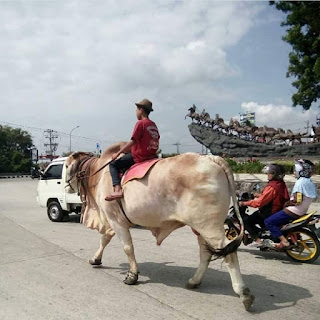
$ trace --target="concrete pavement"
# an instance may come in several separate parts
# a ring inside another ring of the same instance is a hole
[[[53,223],[48,219],[45,209],[39,208],[35,201],[37,181],[29,179],[0,180],[0,319],[5,320],[17,319],[21,320],[28,319],[152,319],[246,319],[253,316],[257,319],[268,320],[275,317],[283,319],[318,319],[320,311],[319,272],[320,259],[313,264],[303,264],[292,262],[285,254],[260,252],[255,248],[241,246],[238,254],[244,280],[256,297],[255,303],[250,313],[245,311],[240,300],[233,292],[229,275],[225,264],[220,260],[211,262],[201,286],[195,290],[185,290],[184,285],[193,274],[198,265],[198,245],[195,237],[188,227],[176,231],[166,239],[160,247],[155,246],[155,240],[148,230],[134,228],[132,232],[136,255],[140,268],[139,284],[135,286],[126,286],[121,282],[128,267],[128,262],[118,238],[113,239],[106,249],[102,268],[93,268],[87,262],[98,248],[100,235],[78,223],[78,216],[72,215],[69,222]],[[312,204],[313,208],[320,208],[320,204]]]

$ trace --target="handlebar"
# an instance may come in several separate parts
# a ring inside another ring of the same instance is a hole
[[[244,192],[238,195],[238,201],[248,201],[254,199],[254,195],[252,193]]]

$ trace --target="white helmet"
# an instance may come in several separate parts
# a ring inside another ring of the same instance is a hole
[[[303,159],[300,159],[295,161],[295,169],[296,177],[298,180],[301,176],[302,177],[310,178],[314,171],[315,166],[314,165],[311,161]]]

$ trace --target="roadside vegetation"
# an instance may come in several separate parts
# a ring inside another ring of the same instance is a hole
[[[33,145],[31,135],[26,131],[22,130],[19,128],[13,128],[9,126],[4,126],[0,125],[0,173],[29,173],[31,168],[30,147]]]
[[[266,164],[265,162],[261,162],[261,161],[257,159],[249,160],[237,160],[233,158],[225,158],[225,159],[231,167],[233,172],[236,173],[249,173],[254,174],[261,173],[262,170]],[[294,172],[294,161],[273,160],[272,163],[276,163],[283,166],[285,170],[286,174],[293,174]],[[320,174],[320,163],[315,163],[315,174]],[[176,156],[178,155],[176,153],[172,153],[170,154],[162,154],[162,158],[166,158]]]
[[[234,173],[261,173],[262,170],[265,165],[265,164],[258,160],[246,161],[237,161],[233,159],[227,157],[226,161],[228,162],[232,169]],[[273,162],[283,166],[285,170],[286,174],[293,174],[294,172],[294,161],[283,161],[277,160]],[[315,174],[320,174],[320,163],[316,163],[318,164],[315,164]]]
[[[320,41],[319,37],[320,31],[320,1],[270,1],[270,4],[285,14],[285,18],[281,25],[286,28],[286,34],[281,38],[292,47],[289,56],[289,64],[286,76],[293,78],[292,86],[297,90],[292,96],[293,107],[300,105],[307,111],[310,107],[320,99]]]

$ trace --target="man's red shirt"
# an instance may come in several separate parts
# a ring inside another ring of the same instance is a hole
[[[146,160],[151,159],[157,157],[157,151],[159,147],[159,141],[160,137],[157,126],[154,122],[147,118],[139,120],[136,124],[132,134],[132,138],[135,142],[131,149],[131,152],[135,163],[142,162]]]

